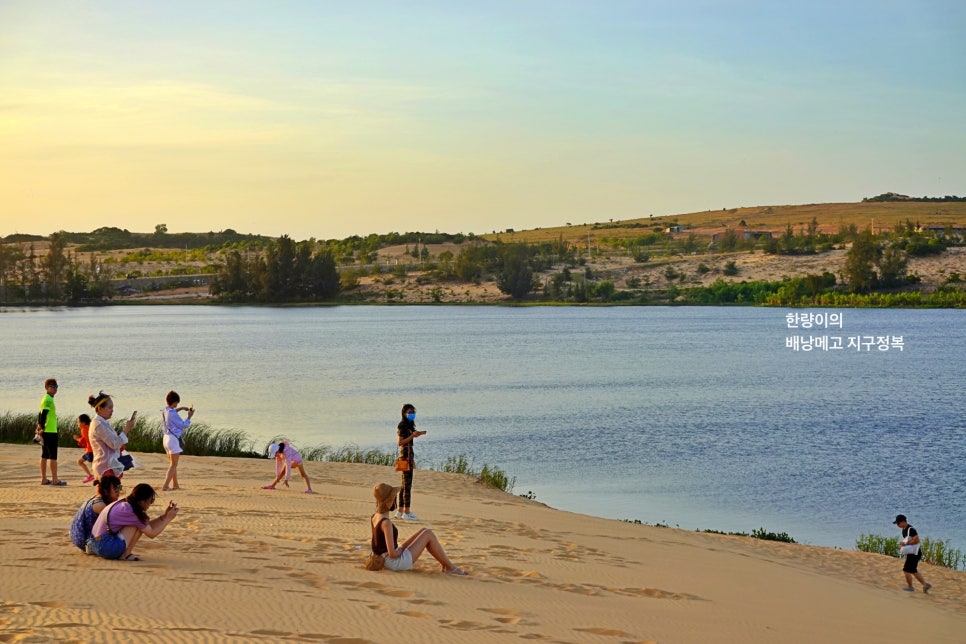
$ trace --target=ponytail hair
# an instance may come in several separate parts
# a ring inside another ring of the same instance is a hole
[[[88,403],[92,408],[96,409],[103,405],[106,401],[110,399],[110,395],[102,391],[101,390],[98,394],[89,396]]]

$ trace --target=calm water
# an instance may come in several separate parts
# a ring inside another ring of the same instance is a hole
[[[606,517],[730,531],[784,530],[801,542],[852,548],[859,533],[893,534],[890,517],[904,511],[923,534],[949,540],[953,547],[966,548],[966,436],[964,311],[843,311],[843,328],[788,330],[785,310],[740,308],[418,307],[347,307],[292,309],[163,306],[0,312],[0,410],[35,412],[46,376],[59,378],[58,408],[63,417],[87,411],[86,397],[101,388],[115,395],[118,416],[159,414],[164,394],[172,387],[198,409],[196,419],[217,428],[242,429],[256,439],[259,450],[270,437],[283,433],[302,446],[350,444],[392,450],[401,404],[410,401],[418,407],[417,426],[430,434],[418,443],[417,459],[426,465],[463,452],[477,465],[494,464],[516,478],[515,493],[533,491],[538,500],[558,508]],[[787,337],[802,334],[835,337],[902,336],[904,349],[796,352],[786,347]]]

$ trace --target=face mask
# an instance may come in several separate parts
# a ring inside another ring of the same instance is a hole
[[[416,416],[416,414],[411,412],[412,413],[408,413],[406,417],[408,421],[414,421]]]

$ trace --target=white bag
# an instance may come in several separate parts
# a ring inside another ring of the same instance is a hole
[[[911,554],[919,554],[919,543],[913,544],[902,545],[900,549],[900,556],[903,556]]]

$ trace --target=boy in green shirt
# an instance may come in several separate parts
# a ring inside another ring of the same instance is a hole
[[[58,390],[58,384],[56,379],[50,378],[44,382],[46,393],[40,404],[40,412],[38,416],[37,433],[42,443],[42,453],[40,462],[41,480],[41,485],[50,485],[63,486],[67,485],[66,481],[59,480],[57,470],[57,452],[59,435],[57,426],[56,409],[54,398]],[[52,479],[47,479],[47,470],[49,460]]]

